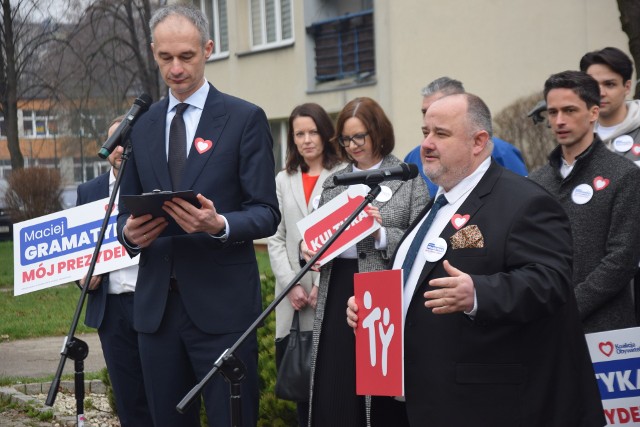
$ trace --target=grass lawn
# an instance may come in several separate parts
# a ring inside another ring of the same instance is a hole
[[[0,341],[12,340],[45,336],[63,336],[67,334],[81,293],[75,284],[62,285],[14,297],[13,292],[13,255],[12,242],[0,242]],[[271,271],[267,252],[259,247],[256,252],[260,271],[263,275]],[[94,332],[95,329],[84,327],[84,307],[76,333]]]

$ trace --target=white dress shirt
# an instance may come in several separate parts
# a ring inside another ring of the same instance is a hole
[[[108,294],[119,294],[123,293],[134,292],[135,290],[138,272],[138,265],[133,265],[116,270],[109,273],[109,285]],[[113,169],[111,169],[109,175],[109,195],[111,195],[113,191],[116,178],[113,173]],[[118,193],[115,200],[119,200],[119,195]]]
[[[195,138],[197,129],[208,95],[210,87],[206,78],[201,87],[183,102],[189,104],[189,107],[184,111],[183,115],[186,131],[186,152],[188,157]],[[165,125],[165,143],[167,159],[168,159],[170,126],[173,119],[176,113],[175,106],[181,103],[169,90],[169,102]],[[229,225],[224,215],[221,215],[225,222],[225,231],[223,240],[227,239],[230,233]],[[219,238],[216,236],[212,235],[213,238]]]
[[[476,186],[490,166],[491,159],[490,157],[483,161],[480,165],[473,173],[465,178],[448,192],[445,192],[440,186],[435,197],[436,199],[440,194],[444,194],[448,203],[440,208],[421,245],[410,273],[404,286],[403,317],[406,317],[408,308],[418,283],[419,277],[427,261],[425,251],[427,244],[438,238],[452,217],[458,210],[471,192]],[[408,250],[420,226],[429,214],[427,213],[402,243],[398,249],[393,265],[393,269],[401,269]],[[468,314],[473,315],[477,309],[477,305],[474,301],[474,309]]]

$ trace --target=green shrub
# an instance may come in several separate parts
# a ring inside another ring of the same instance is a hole
[[[259,366],[260,396],[258,427],[280,427],[297,425],[295,403],[278,399],[275,395],[276,370],[275,361],[275,311],[266,318],[263,326],[258,331]],[[270,270],[263,274],[262,285],[263,308],[267,307],[274,299],[275,278]]]

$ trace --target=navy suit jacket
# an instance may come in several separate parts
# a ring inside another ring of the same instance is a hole
[[[564,211],[557,201],[538,185],[503,168],[492,161],[490,168],[457,211],[461,215],[471,215],[465,227],[475,224],[483,235],[484,243],[481,247],[452,249],[450,238],[457,231],[450,221],[440,235],[449,245],[442,260],[425,264],[409,307],[405,322],[405,387],[407,412],[412,425],[421,425],[427,420],[431,426],[600,426],[605,424],[599,393],[578,314],[572,283],[572,245],[570,224]],[[473,320],[463,313],[436,315],[424,306],[424,292],[430,289],[430,279],[449,276],[442,265],[445,258],[452,266],[473,277],[479,307]],[[409,233],[432,206],[432,201],[405,234]]]
[[[109,274],[103,274],[100,286],[96,289],[88,292],[87,304],[85,315],[85,324],[90,327],[95,328],[99,328],[103,319],[106,305],[109,281]],[[89,181],[78,186],[76,206],[82,205],[102,199],[109,196],[109,176],[111,169],[109,171]]]
[[[268,122],[264,111],[255,105],[220,92],[210,84],[209,93],[194,137],[213,142],[213,148],[200,154],[192,144],[184,169],[179,190],[191,189],[213,201],[218,212],[226,217],[230,232],[227,240],[223,242],[205,233],[183,234],[159,238],[141,252],[134,310],[134,325],[139,332],[152,333],[158,329],[164,313],[172,272],[179,283],[181,299],[190,318],[200,330],[213,334],[243,332],[262,311],[259,275],[252,240],[273,235],[280,220],[275,184],[273,145]],[[166,154],[165,134],[168,103],[167,98],[152,105],[147,113],[139,118],[131,132],[132,153],[123,174],[119,196],[172,189]],[[129,215],[126,205],[119,203],[118,234],[122,242],[122,230]]]

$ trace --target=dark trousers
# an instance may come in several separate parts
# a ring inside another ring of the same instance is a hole
[[[179,292],[170,292],[161,325],[156,333],[139,333],[139,341],[146,388],[155,427],[200,427],[199,415],[200,403],[198,398],[181,415],[176,409],[177,405],[193,387],[207,375],[220,355],[234,344],[243,333],[213,335],[202,332],[193,324],[185,310]],[[258,410],[257,341],[255,332],[235,351],[235,356],[243,362],[247,370],[247,374],[241,385],[242,426],[256,426]],[[230,402],[230,388],[219,372],[207,383],[202,392],[208,419],[209,427],[226,427],[231,425]]]
[[[113,389],[119,419],[122,427],[135,426],[153,426],[152,420],[145,393],[141,364],[138,346],[138,334],[133,328],[133,293],[108,295],[103,319],[98,331],[108,372]]]
[[[312,423],[313,427],[338,426],[358,427],[366,425],[365,397],[356,395],[355,362],[355,336],[352,329],[346,324],[346,306],[348,298],[353,295],[353,275],[358,272],[357,260],[348,260],[337,258],[333,263],[328,294],[326,302],[314,375],[312,417]]]

